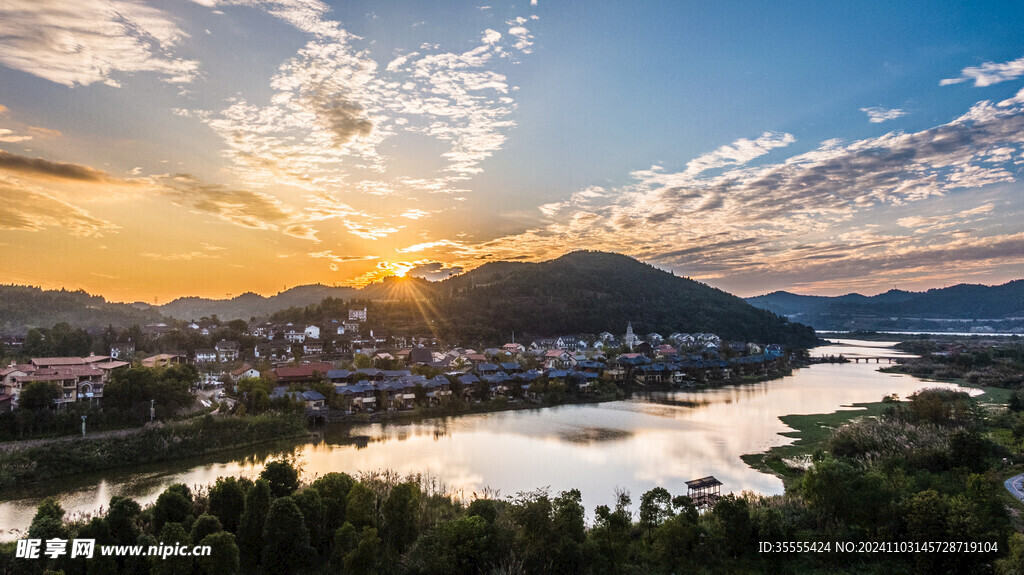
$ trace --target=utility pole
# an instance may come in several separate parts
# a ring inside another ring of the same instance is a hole
[[[85,437],[86,433],[86,420],[87,416],[86,415],[82,415],[81,417],[82,421],[82,436]]]
[[[155,399],[151,399],[150,419],[151,423],[153,422],[155,415]]]

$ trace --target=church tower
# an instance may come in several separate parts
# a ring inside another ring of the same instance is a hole
[[[624,338],[624,342],[628,345],[631,352],[634,346],[638,341],[638,337],[634,334],[631,322],[627,322],[627,328],[626,333]]]

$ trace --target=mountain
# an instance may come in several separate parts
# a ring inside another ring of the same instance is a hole
[[[112,325],[120,328],[157,322],[162,318],[157,311],[140,309],[128,304],[107,302],[103,297],[91,295],[83,291],[49,290],[28,286],[0,285],[0,334],[23,335],[32,327],[50,327],[60,322],[65,322],[75,327],[98,329]]]
[[[638,335],[655,332],[666,336],[673,332],[710,332],[728,340],[739,340],[807,346],[817,341],[813,330],[747,304],[740,298],[698,282],[677,276],[623,255],[599,252],[578,251],[544,263],[493,262],[437,284],[434,305],[448,321],[451,332],[461,342],[489,341],[494,342],[508,339],[513,331],[548,336],[569,334],[610,332],[622,335],[629,321]]]
[[[77,326],[138,325],[160,321],[161,315],[186,320],[216,315],[223,320],[267,317],[276,312],[278,318],[294,317],[296,321],[319,321],[338,317],[348,304],[337,300],[365,300],[371,305],[374,326],[397,333],[420,334],[431,332],[448,341],[471,345],[503,343],[513,335],[550,336],[610,332],[621,335],[630,321],[638,335],[656,332],[666,336],[674,332],[713,332],[724,339],[806,346],[816,343],[814,330],[750,305],[737,297],[695,281],[666,272],[623,255],[599,252],[574,252],[544,263],[493,262],[441,282],[392,277],[359,289],[318,285],[300,286],[267,298],[250,292],[225,301],[193,297],[181,298],[158,307],[141,304],[111,304],[82,292],[46,292],[53,302],[42,297],[16,307],[21,315],[0,311],[0,320],[12,325],[50,325],[63,320]],[[47,310],[28,317],[24,310]]]
[[[995,324],[1003,328],[1014,327],[1024,315],[1024,280],[1016,280],[999,286],[963,284],[920,292],[893,290],[874,296],[851,294],[836,297],[808,296],[781,291],[746,299],[751,305],[799,320],[818,329],[884,329],[895,324],[903,325],[903,329],[925,329],[917,326],[933,327],[947,325],[963,328],[980,327],[972,324]]]
[[[355,297],[359,290],[349,287],[338,287],[315,284],[295,287],[268,297],[248,292],[233,298],[220,300],[195,297],[185,297],[176,299],[168,303],[154,308],[164,315],[178,319],[189,320],[216,315],[223,320],[241,319],[248,320],[253,317],[268,316],[274,312],[292,307],[303,307],[319,302],[328,297],[347,299]]]

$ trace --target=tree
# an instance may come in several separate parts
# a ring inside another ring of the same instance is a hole
[[[345,571],[354,575],[370,575],[376,573],[377,565],[379,558],[379,554],[380,540],[377,535],[377,530],[370,527],[365,527],[362,532],[360,539],[355,549],[345,556],[344,561]]]
[[[646,528],[648,537],[652,536],[654,531],[658,526],[672,515],[671,497],[668,491],[661,487],[657,487],[647,492],[642,496],[639,511],[639,518],[642,525]]]
[[[310,537],[301,512],[291,497],[282,497],[273,501],[267,515],[263,534],[262,567],[265,572],[286,575],[295,573],[306,566],[314,552],[310,545]]]
[[[333,533],[344,523],[346,514],[346,501],[348,494],[355,482],[352,477],[344,473],[333,472],[320,477],[311,484],[310,488],[315,490],[321,495],[321,500],[325,508],[325,530],[329,533]]]
[[[310,543],[316,549],[326,549],[329,542],[328,537],[333,531],[326,530],[325,519],[326,508],[318,491],[307,487],[291,496],[303,516],[306,526],[309,531]]]
[[[65,512],[55,498],[51,497],[43,500],[40,504],[28,530],[28,537],[38,539],[67,538],[67,530],[63,523],[63,519]]]
[[[132,499],[121,496],[115,496],[111,498],[106,518],[109,524],[111,533],[117,543],[123,545],[130,545],[135,543],[140,533],[139,518],[141,511],[140,505]]]
[[[196,542],[200,541],[208,535],[223,531],[223,526],[217,517],[208,514],[204,514],[199,516],[193,524],[190,534],[191,541]]]
[[[371,527],[376,525],[376,494],[362,483],[357,483],[352,486],[346,498],[346,520],[351,523],[357,528],[366,527]]]
[[[52,407],[55,401],[61,397],[61,388],[57,383],[41,381],[32,381],[24,386],[18,398],[19,407],[33,411],[38,411]]]
[[[752,538],[754,534],[750,517],[749,505],[746,499],[738,498],[733,495],[728,495],[718,500],[712,512],[712,516],[721,528],[722,542],[724,551],[731,557],[738,557],[750,551],[753,547]]]
[[[270,508],[271,496],[269,485],[265,480],[259,479],[248,491],[245,501],[245,509],[240,520],[237,541],[240,553],[242,571],[248,573],[255,571],[260,562],[263,546],[263,536],[267,514]]]
[[[240,483],[235,477],[220,477],[210,489],[208,496],[209,512],[219,519],[225,530],[235,532],[238,527],[240,518],[245,508],[245,496]]]
[[[488,567],[495,559],[494,533],[492,527],[484,518],[474,515],[443,522],[419,538],[409,553],[410,562],[414,567],[413,571],[429,575],[446,575],[450,573],[486,573]],[[563,573],[555,568],[550,572]]]
[[[418,486],[410,481],[393,486],[382,506],[382,524],[383,538],[389,548],[400,554],[416,539],[418,529],[419,509],[421,494]]]
[[[200,556],[196,561],[200,571],[203,575],[234,575],[239,572],[240,563],[238,547],[235,542],[235,535],[224,531],[220,531],[208,535],[198,542],[198,545],[210,547],[211,551],[209,556]]]
[[[551,524],[553,537],[552,567],[554,572],[565,573],[577,573],[582,571],[584,562],[582,547],[586,540],[585,519],[585,512],[580,491],[575,489],[561,493],[553,502],[553,515]]]
[[[173,522],[176,523],[181,523],[191,514],[192,504],[181,492],[167,488],[157,499],[152,511],[153,517],[154,530],[159,532],[165,524]]]
[[[175,575],[191,572],[193,558],[189,555],[170,555],[166,556],[151,557],[151,574],[156,575]],[[187,545],[191,542],[181,523],[166,523],[161,530],[158,538],[161,543],[168,546]]]
[[[284,459],[269,461],[260,474],[260,478],[266,481],[270,489],[271,493],[275,498],[288,496],[295,492],[299,486],[299,471],[291,461]]]

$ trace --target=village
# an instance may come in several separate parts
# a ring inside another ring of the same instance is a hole
[[[621,336],[610,333],[569,335],[516,342],[514,334],[500,347],[443,346],[432,336],[404,337],[390,335],[380,326],[370,327],[367,307],[349,309],[347,318],[327,320],[320,325],[234,320],[229,330],[211,317],[174,326],[161,323],[137,328],[133,333],[149,349],[163,349],[162,353],[142,354],[134,342],[112,342],[104,353],[81,357],[30,357],[23,363],[11,362],[0,371],[0,412],[17,409],[22,390],[31,383],[42,382],[60,387],[51,407],[59,410],[79,401],[102,409],[104,386],[116,370],[131,366],[156,369],[176,365],[193,365],[199,378],[193,383],[197,401],[208,408],[218,400],[231,409],[242,402],[251,408],[286,399],[301,407],[309,419],[332,419],[358,413],[374,413],[437,406],[456,398],[467,404],[483,403],[495,398],[539,404],[602,396],[615,397],[618,389],[661,389],[762,379],[788,368],[788,358],[781,345],[723,341],[711,333],[636,334],[630,322]],[[205,342],[217,339],[211,347],[175,350],[166,347],[180,341]],[[260,387],[268,397],[252,399],[247,395]]]

